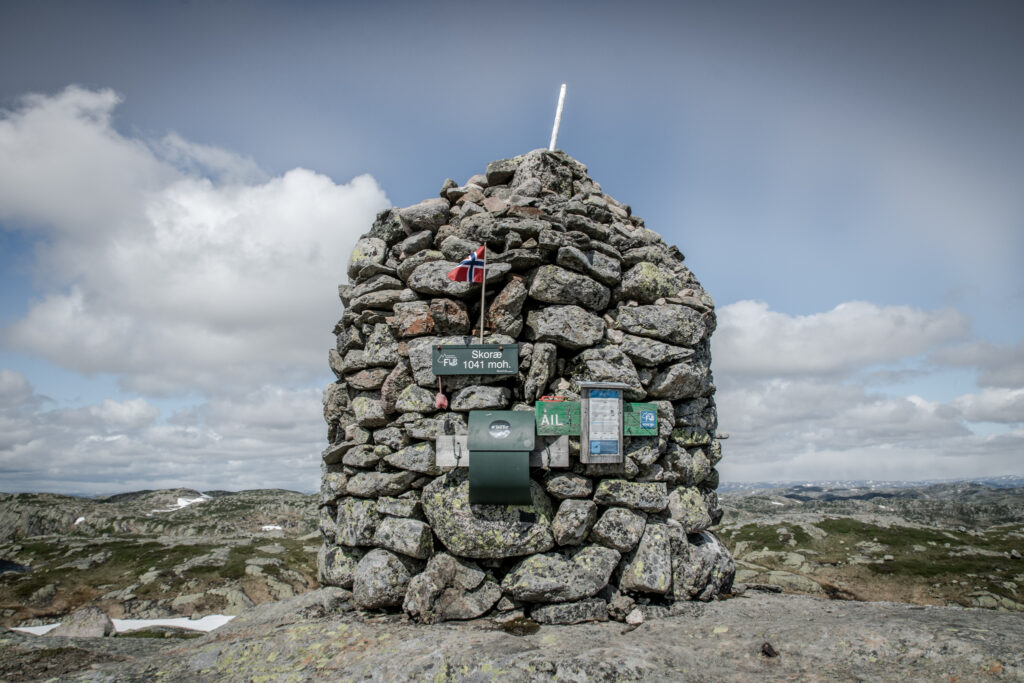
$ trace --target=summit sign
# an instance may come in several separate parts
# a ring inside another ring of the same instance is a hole
[[[472,344],[463,346],[435,345],[432,350],[432,371],[434,375],[489,375],[514,374],[518,373],[518,344],[489,345],[485,344]]]

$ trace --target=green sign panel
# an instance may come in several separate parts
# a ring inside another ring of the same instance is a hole
[[[566,435],[579,436],[581,419],[580,402],[576,401],[538,401],[535,405],[537,435]]]
[[[625,435],[634,436],[658,436],[657,415],[657,405],[653,403],[624,403],[623,430]]]
[[[513,374],[518,372],[518,344],[496,345],[471,344],[458,346],[454,345],[435,345],[432,349],[432,372],[436,375],[480,375]]]

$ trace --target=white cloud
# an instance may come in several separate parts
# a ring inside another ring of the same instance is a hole
[[[980,341],[973,341],[949,348],[936,351],[930,358],[932,362],[942,365],[973,368],[979,371],[978,384],[984,387],[1024,388],[1024,339],[1015,345],[998,345]]]
[[[6,343],[76,371],[116,373],[126,388],[147,393],[179,392],[197,389],[212,394],[242,390],[268,382],[297,385],[323,375],[331,322],[341,313],[335,286],[343,280],[349,249],[388,201],[371,176],[361,176],[342,186],[315,172],[296,168],[279,177],[254,181],[260,174],[251,160],[171,135],[156,143],[121,136],[110,123],[118,98],[113,92],[70,88],[55,96],[32,95],[0,120],[0,219],[17,220],[45,233],[49,246],[40,253],[39,278],[50,290],[3,333]]]
[[[977,393],[960,396],[952,401],[951,405],[961,413],[965,419],[974,422],[990,422],[1016,424],[1024,424],[1024,389],[989,388]]]
[[[0,368],[0,408],[4,408],[20,404],[27,400],[33,393],[31,386],[27,379],[21,373],[5,368]]]
[[[230,398],[215,399],[173,416],[169,422],[158,422],[158,411],[141,398],[119,402],[108,400],[81,408],[44,410],[28,396],[21,404],[0,409],[0,463],[5,491],[40,490],[87,494],[98,494],[152,488],[238,489],[276,487],[313,492],[318,487],[319,465],[325,427],[322,420],[319,389],[291,390],[267,386]]]
[[[718,327],[713,338],[714,366],[717,372],[731,376],[746,375],[760,376],[823,375],[844,373],[925,353],[939,344],[960,338],[968,331],[969,322],[963,314],[950,310],[927,312],[905,306],[879,306],[864,302],[846,302],[827,312],[800,316],[772,311],[766,303],[746,300],[722,307],[718,314]]]

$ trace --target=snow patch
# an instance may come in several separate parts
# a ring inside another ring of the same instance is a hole
[[[785,504],[781,502],[775,501],[768,501],[772,504],[778,506],[784,506]]]
[[[186,617],[155,619],[112,619],[116,631],[120,633],[146,629],[157,626],[169,626],[204,632],[209,632],[224,625],[236,617],[225,615],[209,615],[198,619],[190,619]],[[36,626],[12,627],[11,630],[37,635],[44,635],[61,624],[57,623]]]
[[[211,499],[211,497],[205,494],[201,494],[199,498],[188,498],[178,497],[175,505],[165,509],[152,510],[151,513],[162,512],[170,512],[182,509],[191,505],[204,502]]]
[[[79,516],[75,521],[73,526],[77,526],[83,522],[87,520],[85,519],[87,518]]]
[[[261,528],[262,531],[267,531],[282,530],[282,526],[278,525],[263,525]]]

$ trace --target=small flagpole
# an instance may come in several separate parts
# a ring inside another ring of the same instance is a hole
[[[485,303],[486,273],[486,265],[487,261],[486,250],[486,241],[483,245],[483,258],[484,264],[482,270],[481,293],[481,306],[480,329],[480,343],[484,344],[484,335],[485,313],[486,312]]]
[[[557,137],[558,135],[563,108],[566,91],[566,84],[563,83],[561,86],[552,133],[549,146],[549,151],[554,151],[556,148]]]

